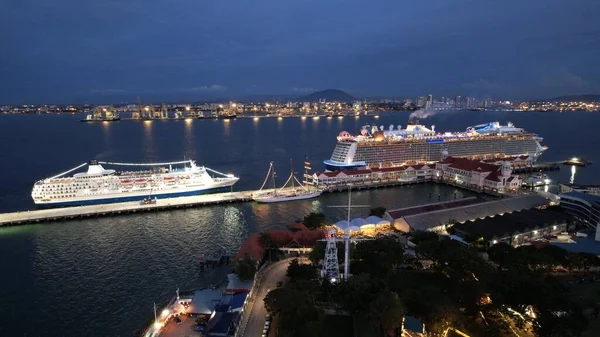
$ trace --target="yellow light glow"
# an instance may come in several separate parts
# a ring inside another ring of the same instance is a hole
[[[161,317],[164,318],[166,318],[169,314],[169,310],[165,309],[161,312]]]
[[[278,120],[282,120],[284,118],[280,116],[279,115]]]
[[[379,115],[375,115],[374,118],[377,119],[379,118]]]
[[[304,120],[306,119],[306,116],[302,116],[301,119]]]
[[[254,117],[253,119],[254,121],[258,121],[259,119],[259,117]]]
[[[163,325],[159,322],[157,320],[154,324],[154,328],[157,330],[161,328],[162,326]]]

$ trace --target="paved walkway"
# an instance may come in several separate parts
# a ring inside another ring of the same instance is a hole
[[[257,337],[261,337],[265,322],[267,312],[264,303],[264,299],[268,292],[268,291],[276,288],[278,282],[284,280],[288,266],[292,259],[290,258],[275,263],[265,268],[265,269],[257,279],[257,284],[254,290],[253,298],[249,304],[248,313],[244,315],[238,336]]]

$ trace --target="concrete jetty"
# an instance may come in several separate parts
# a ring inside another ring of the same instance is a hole
[[[243,192],[233,192],[182,197],[158,199],[151,203],[145,204],[139,201],[91,205],[59,208],[33,210],[0,214],[0,226],[4,226],[26,224],[74,219],[88,218],[104,216],[135,213],[194,207],[206,205],[241,202],[250,201],[253,190]]]

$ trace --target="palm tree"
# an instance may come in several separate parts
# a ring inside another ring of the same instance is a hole
[[[259,243],[263,248],[263,249],[268,250],[269,254],[269,262],[271,262],[271,251],[275,246],[275,244],[270,234],[269,233],[261,232],[259,235],[258,239]]]

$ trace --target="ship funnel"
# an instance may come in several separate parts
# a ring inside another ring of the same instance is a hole
[[[384,131],[384,126],[382,125],[380,125],[380,131]]]
[[[390,125],[389,127],[389,131],[392,131],[394,129],[394,125]]]
[[[432,131],[435,132],[435,125],[432,125],[431,128]]]
[[[397,129],[400,130],[402,129],[402,126],[401,125],[397,125]]]

